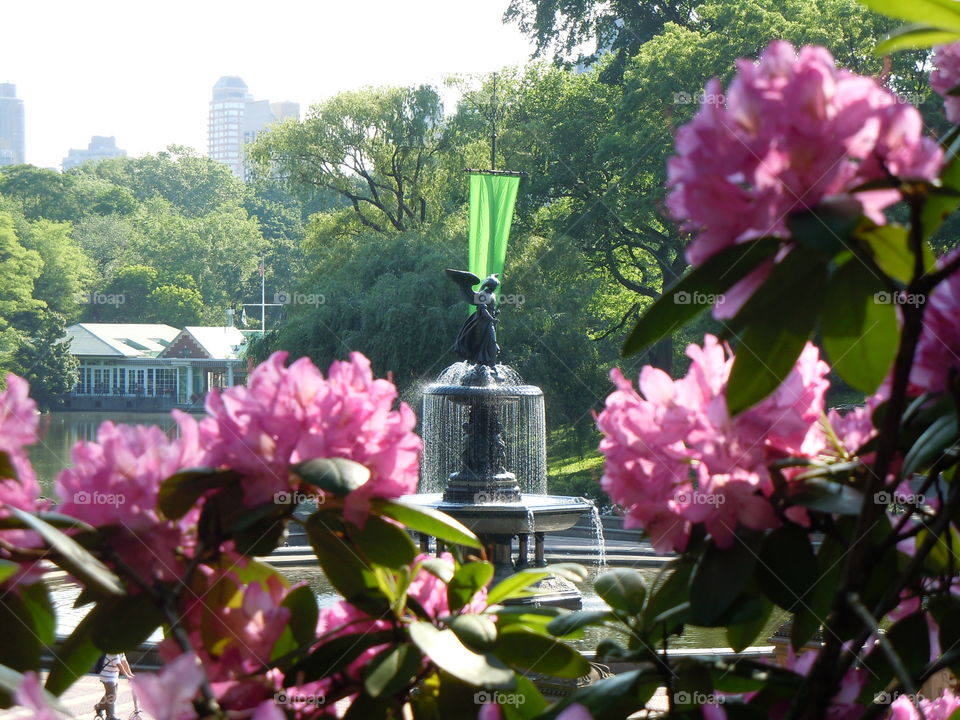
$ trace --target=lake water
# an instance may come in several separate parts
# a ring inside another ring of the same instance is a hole
[[[54,484],[57,474],[70,463],[70,449],[79,440],[95,440],[98,427],[104,422],[110,420],[116,423],[150,425],[157,425],[167,432],[175,431],[175,423],[169,413],[122,413],[100,412],[64,412],[43,415],[40,419],[41,442],[29,449],[29,455],[44,493],[47,497],[55,497]]]

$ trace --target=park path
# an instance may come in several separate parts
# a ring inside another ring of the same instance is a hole
[[[100,700],[103,694],[103,688],[98,675],[89,674],[83,676],[68,690],[61,696],[61,700],[77,720],[93,720],[95,716],[93,709],[94,704]],[[117,717],[121,720],[127,720],[134,711],[130,681],[121,678],[118,689],[118,696],[116,704]],[[0,720],[27,720],[33,717],[33,712],[28,709],[16,707],[5,710],[0,710]],[[141,720],[150,720],[150,716],[146,712],[142,712],[140,716]]]

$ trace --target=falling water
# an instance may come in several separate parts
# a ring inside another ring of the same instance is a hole
[[[532,537],[535,532],[535,516],[532,507],[527,506],[527,522],[528,530]]]
[[[423,392],[421,427],[424,443],[420,485],[420,493],[433,493],[444,492],[450,474],[461,469],[465,437],[463,427],[469,418],[470,406],[456,402],[451,398],[464,375],[471,366],[466,363],[457,363],[444,370],[433,384],[427,386]],[[516,476],[522,494],[546,494],[546,433],[544,404],[542,391],[534,386],[523,385],[520,376],[507,366],[499,365],[496,370],[500,378],[499,390],[516,391],[510,402],[498,405],[499,419],[503,426],[502,436],[506,446],[505,468]]]
[[[605,541],[603,532],[603,528],[598,508],[595,503],[591,503],[591,516],[594,529],[596,546],[598,550],[598,565],[601,569],[606,568],[606,562]]]

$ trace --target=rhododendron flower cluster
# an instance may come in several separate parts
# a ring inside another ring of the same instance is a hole
[[[948,94],[960,84],[960,42],[938,47],[934,53],[932,60],[935,67],[930,76],[930,82],[933,89],[944,98],[944,106],[947,119],[954,123],[960,123],[960,97]]]
[[[366,516],[371,497],[391,498],[417,491],[420,439],[413,431],[417,419],[406,403],[393,410],[398,393],[391,381],[373,378],[369,359],[358,353],[352,353],[349,362],[334,361],[326,377],[305,357],[284,368],[287,352],[276,352],[252,372],[246,386],[237,386],[208,394],[206,406],[209,417],[200,422],[201,443],[207,450],[204,462],[212,466],[225,465],[244,474],[244,500],[250,507],[270,501],[276,493],[289,489],[289,465],[314,458],[345,458],[361,463],[371,470],[370,481],[347,496],[345,518],[360,525]]]
[[[725,390],[733,359],[717,338],[707,334],[703,346],[690,345],[686,352],[692,361],[686,376],[674,382],[664,371],[648,366],[640,371],[639,394],[617,368],[610,373],[617,388],[608,398],[597,423],[604,437],[599,446],[606,459],[602,486],[612,499],[626,509],[625,527],[645,527],[657,551],[684,550],[693,524],[702,522],[721,548],[731,545],[737,523],[759,530],[774,527],[779,523],[768,499],[774,490],[768,466],[770,461],[789,456],[814,456],[824,449],[824,436],[817,423],[824,407],[828,367],[820,358],[816,347],[808,343],[788,377],[771,396],[732,419],[726,407]],[[794,519],[803,520],[803,513],[796,513]]]
[[[946,392],[951,377],[960,371],[960,311],[960,273],[953,273],[936,287],[927,299],[923,320],[923,330],[918,344],[910,377],[910,383],[914,392]],[[941,267],[958,256],[956,251],[942,258],[938,263]]]
[[[163,480],[184,468],[199,465],[202,456],[198,444],[197,421],[183,413],[175,412],[180,437],[171,439],[157,426],[128,426],[105,422],[99,427],[96,442],[78,442],[71,451],[72,466],[61,472],[56,481],[56,493],[62,499],[57,511],[102,528],[109,528],[115,540],[114,551],[144,578],[156,577],[168,580],[177,578],[181,572],[176,550],[188,543],[199,513],[196,508],[175,523],[163,518],[157,512],[158,491]]]
[[[924,718],[928,720],[947,720],[952,717],[954,712],[960,709],[960,697],[949,689],[945,689],[936,699],[919,698],[919,705],[923,715],[919,713],[908,695],[901,695],[895,699],[891,706],[889,720],[920,720]]]
[[[774,40],[757,61],[739,60],[737,74],[725,94],[716,78],[707,85],[704,104],[693,121],[678,130],[676,144],[677,154],[668,164],[669,210],[697,239],[687,248],[687,259],[696,266],[728,245],[765,236],[788,237],[787,215],[813,207],[826,198],[849,193],[859,185],[892,175],[904,179],[934,180],[939,174],[943,153],[933,140],[923,137],[920,113],[874,80],[839,68],[825,47],[804,46],[798,54],[788,42]],[[855,193],[868,217],[881,225],[884,221],[882,210],[900,199],[898,191],[889,189]],[[725,96],[725,106],[713,100]]]

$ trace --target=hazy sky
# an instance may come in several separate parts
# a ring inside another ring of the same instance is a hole
[[[509,64],[523,64],[532,48],[516,28],[500,23],[508,0],[170,0],[147,2],[108,0],[6,0],[0,12],[0,82],[13,82],[26,107],[26,162],[45,167],[58,167],[70,147],[85,148],[92,135],[115,135],[119,146],[133,156],[156,151],[174,143],[191,146],[205,155],[207,111],[213,84],[222,75],[241,75],[256,99],[291,100],[301,103],[301,110],[340,91],[368,85],[438,82],[446,74],[488,72]]]

